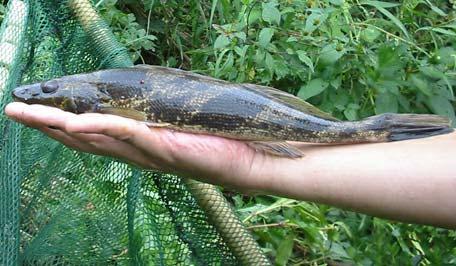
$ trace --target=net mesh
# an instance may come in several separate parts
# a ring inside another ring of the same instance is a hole
[[[24,127],[6,118],[2,112],[0,119],[0,232],[0,265],[91,265],[95,264],[176,265],[210,265],[269,264],[251,238],[242,227],[229,206],[212,186],[189,180],[183,180],[175,176],[140,170],[111,159],[84,154],[68,149],[35,130]],[[128,66],[132,63],[124,48],[116,42],[112,33],[87,1],[11,0],[8,4],[7,12],[0,31],[0,113],[11,99],[10,91],[19,84],[41,81],[55,77],[98,69]],[[221,220],[226,222],[221,226],[216,224]]]

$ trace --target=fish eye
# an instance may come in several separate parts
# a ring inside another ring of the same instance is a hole
[[[41,85],[41,88],[44,93],[51,93],[56,91],[59,87],[58,82],[54,80],[50,80],[52,81],[43,82]]]

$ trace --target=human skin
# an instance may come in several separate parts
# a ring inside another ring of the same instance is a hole
[[[85,152],[114,157],[134,164],[147,169],[154,169],[176,173],[210,183],[231,187],[246,192],[264,193],[327,204],[372,215],[406,222],[427,224],[456,230],[456,133],[421,139],[387,143],[360,144],[354,145],[325,145],[294,143],[306,154],[303,158],[293,159],[270,156],[254,150],[244,142],[206,135],[197,135],[173,131],[162,128],[149,128],[143,123],[122,117],[100,114],[74,114],[50,107],[20,103],[11,103],[5,107],[5,113],[11,118],[26,125],[40,130],[69,147]]]

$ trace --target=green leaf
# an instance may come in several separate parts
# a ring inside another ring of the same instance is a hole
[[[441,71],[435,68],[436,67],[429,66],[425,66],[427,67],[421,67],[419,68],[422,73],[426,76],[433,79],[437,79],[436,80],[445,78],[445,74]]]
[[[390,93],[386,92],[385,93],[381,93],[377,95],[375,102],[376,106],[376,114],[389,113],[397,113],[398,111],[398,102],[396,96]]]
[[[345,50],[337,51],[336,47],[337,46],[333,44],[329,44],[322,48],[320,54],[318,63],[323,67],[328,66],[335,64],[345,53]]]
[[[401,30],[408,39],[409,35],[407,30],[400,20],[397,18],[390,12],[386,9],[384,8],[392,7],[400,5],[401,4],[393,3],[389,3],[378,1],[364,1],[359,4],[364,5],[369,5],[374,7],[391,20],[397,27],[401,29]]]
[[[317,78],[317,79],[312,80],[307,84],[302,87],[301,88],[298,93],[298,97],[305,100],[309,98],[319,94],[325,90],[329,85],[329,82],[325,81],[321,78]]]
[[[274,29],[270,28],[264,28],[260,31],[259,36],[259,46],[265,48],[270,44],[272,37],[274,34]]]
[[[415,74],[410,76],[410,79],[413,85],[414,85],[424,94],[428,96],[432,96],[432,92],[430,88],[429,89],[429,85],[426,80],[421,79],[418,75]]]
[[[310,69],[313,74],[314,71],[314,66],[312,60],[308,57],[306,52],[302,50],[297,50],[296,53],[298,56],[299,60],[307,65]]]
[[[287,265],[287,263],[292,253],[294,242],[296,235],[292,233],[287,235],[283,241],[281,241],[281,242],[277,249],[277,252],[275,260],[276,265]]]
[[[451,36],[456,36],[456,33],[452,31],[440,28],[432,28],[431,30],[435,32],[442,33],[440,34],[445,34]]]
[[[359,105],[351,103],[347,107],[344,111],[344,114],[347,119],[351,121],[359,120],[358,119],[358,110],[360,107]]]
[[[456,33],[453,31],[441,28],[436,27],[432,27],[426,26],[427,27],[422,27],[417,30],[417,32],[420,31],[428,31],[430,30],[439,33],[444,34],[450,36],[456,36]]]
[[[452,120],[454,126],[456,122],[455,111],[451,103],[447,98],[440,95],[434,95],[430,97],[429,96],[427,103],[432,111],[437,114],[448,117]]]
[[[363,5],[364,4],[375,6],[375,7],[388,8],[396,7],[402,5],[399,3],[394,3],[379,1],[363,1],[359,4]]]
[[[410,105],[410,100],[406,97],[400,94],[401,95],[397,96],[397,101],[398,99],[399,104],[404,110],[406,112],[411,112]]]
[[[323,14],[319,12],[314,12],[308,16],[306,20],[306,24],[304,30],[305,32],[310,33],[317,29],[320,25],[322,25],[327,18],[327,15],[323,13]]]
[[[265,60],[265,62],[266,66],[270,73],[274,73],[275,64],[275,60],[274,59],[270,53],[266,53]]]
[[[361,38],[366,41],[371,43],[372,42],[376,40],[381,34],[376,28],[367,26],[368,27],[361,32]]]
[[[431,9],[439,15],[444,17],[448,15],[438,7],[434,5],[431,1],[427,0],[425,1],[431,8]]]
[[[271,24],[275,23],[275,24],[279,25],[280,24],[281,16],[280,11],[276,8],[276,4],[272,2],[268,2],[270,3],[265,3],[262,5],[263,9],[262,16],[263,20]]]
[[[343,5],[345,1],[343,0],[329,0],[329,2],[333,5],[337,6],[341,6]]]
[[[347,253],[342,244],[337,242],[333,242],[331,245],[330,251],[332,256],[335,256],[336,258],[343,259],[349,259],[350,257]]]
[[[439,58],[439,62],[440,62],[448,66],[449,67],[454,67],[456,62],[456,50],[452,47],[443,47],[439,49],[436,54]]]
[[[264,63],[264,59],[266,54],[264,50],[260,49],[257,49],[254,57],[254,62],[258,65],[262,65]]]
[[[230,41],[228,37],[224,35],[219,35],[215,41],[214,45],[214,49],[220,49],[225,47],[230,44]]]

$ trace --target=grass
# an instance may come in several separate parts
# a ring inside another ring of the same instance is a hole
[[[102,0],[96,2],[103,16],[108,22],[121,42],[130,50],[132,58],[139,63],[157,64],[188,69],[235,82],[248,82],[269,85],[297,95],[341,119],[354,120],[371,115],[386,112],[436,113],[455,119],[454,88],[456,84],[456,7],[452,1],[408,0],[404,1],[314,0],[202,0],[178,1],[132,0],[128,1]],[[249,197],[227,192],[241,218],[252,231],[260,244],[277,265],[335,265],[340,262],[359,265],[456,265],[456,232],[432,227],[392,222],[327,206],[270,196]],[[0,21],[4,13],[4,4],[0,4]]]
[[[100,5],[103,15],[107,17],[118,36],[130,49],[135,60],[151,64],[158,64],[188,69],[234,82],[250,82],[269,85],[297,95],[341,119],[354,120],[374,114],[389,112],[435,113],[447,116],[455,121],[454,87],[456,83],[456,28],[455,5],[445,1],[410,0],[400,2],[384,1],[305,0],[285,1],[226,0],[200,1],[145,1],[105,1]],[[398,223],[321,205],[270,196],[250,197],[230,195],[240,216],[251,230],[268,255],[272,257],[277,265],[332,265],[341,261],[359,265],[445,265],[456,264],[456,232],[425,226]]]

